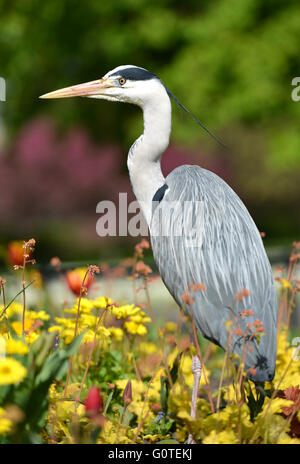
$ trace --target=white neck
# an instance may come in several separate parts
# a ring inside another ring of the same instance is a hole
[[[128,156],[127,163],[131,182],[134,193],[140,205],[149,227],[151,221],[152,201],[154,195],[159,188],[165,183],[165,179],[162,173],[160,163],[162,155],[168,146],[171,130],[171,105],[170,100],[163,86],[159,84],[155,91],[147,101],[143,101],[140,105],[143,111],[144,123],[144,132],[131,147]]]

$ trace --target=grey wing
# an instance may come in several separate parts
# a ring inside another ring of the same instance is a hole
[[[253,380],[260,381],[271,380],[274,375],[276,359],[276,328],[278,308],[271,267],[259,233],[251,217],[243,203],[231,188],[220,178],[211,172],[196,166],[181,166],[173,171],[166,179],[166,185],[154,197],[153,210],[150,228],[151,241],[154,257],[164,283],[179,305],[183,307],[182,296],[189,287],[190,283],[203,283],[206,287],[205,291],[190,292],[195,301],[191,306],[198,330],[205,337],[225,348],[228,336],[225,323],[239,314],[244,309],[252,309],[255,316],[238,317],[237,326],[244,332],[248,323],[253,323],[257,319],[262,322],[265,334],[258,343],[255,336],[251,342],[252,348],[247,353],[245,369],[255,368],[256,374],[249,375]],[[240,356],[243,344],[237,330],[231,350]],[[240,301],[235,301],[235,297],[243,289],[247,289],[251,294]]]

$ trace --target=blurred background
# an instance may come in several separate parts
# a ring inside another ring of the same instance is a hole
[[[117,200],[119,192],[128,192],[129,200],[133,199],[127,172],[126,159],[129,147],[142,131],[142,115],[137,107],[89,99],[39,100],[38,96],[52,90],[98,78],[118,65],[133,64],[144,67],[157,74],[184,105],[224,142],[228,149],[224,150],[187,116],[173,108],[173,128],[171,144],[163,159],[163,168],[165,175],[180,164],[198,164],[218,174],[237,192],[251,213],[260,231],[265,232],[265,243],[272,261],[282,261],[288,256],[292,241],[299,239],[300,223],[299,207],[300,145],[300,103],[292,100],[292,79],[300,73],[300,3],[296,0],[221,0],[212,2],[195,0],[112,0],[105,2],[98,0],[50,0],[46,2],[35,1],[0,0],[0,76],[6,79],[6,102],[0,102],[0,232],[1,256],[4,260],[8,241],[35,237],[37,244],[35,256],[39,263],[48,263],[51,257],[56,255],[65,261],[93,261],[118,259],[132,253],[136,238],[99,237],[96,233],[96,204],[102,200]]]

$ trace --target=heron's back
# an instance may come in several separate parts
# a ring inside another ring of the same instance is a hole
[[[150,229],[153,254],[163,280],[178,304],[183,307],[182,295],[188,290],[195,301],[191,306],[199,332],[204,336],[225,348],[228,337],[227,320],[234,321],[231,348],[236,354],[241,355],[244,341],[242,334],[251,326],[255,332],[259,327],[259,320],[262,324],[265,335],[259,338],[248,335],[248,345],[252,347],[247,352],[245,369],[255,368],[256,373],[249,376],[255,380],[262,381],[273,379],[276,359],[276,337],[277,301],[271,268],[259,233],[250,215],[242,202],[232,189],[220,178],[211,172],[196,166],[181,166],[173,171],[166,179],[166,186],[156,196]],[[190,283],[204,283],[207,290],[191,291]],[[249,296],[240,299],[236,297],[244,288],[250,292]],[[239,315],[244,309],[254,311],[254,315]]]

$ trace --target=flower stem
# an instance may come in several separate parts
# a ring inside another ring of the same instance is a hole
[[[80,306],[83,290],[85,281],[89,272],[90,272],[90,268],[88,267],[81,284],[80,290],[80,294],[78,300],[78,304],[76,318],[74,333],[74,340],[77,335],[78,328],[79,314],[80,310]],[[64,392],[64,396],[63,397],[65,398],[67,394],[67,390],[71,371],[72,367],[72,360],[73,356],[71,356],[69,362],[69,366],[66,381]]]

